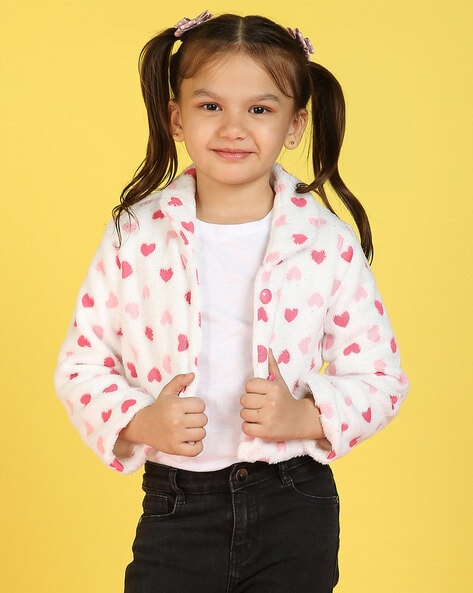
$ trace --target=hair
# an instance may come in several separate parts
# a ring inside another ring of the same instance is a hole
[[[178,100],[182,79],[194,77],[199,70],[224,56],[241,53],[250,56],[272,77],[281,92],[294,99],[295,112],[308,107],[312,117],[311,136],[311,159],[314,178],[310,183],[299,183],[296,189],[297,193],[315,192],[331,212],[336,214],[327,196],[326,187],[330,185],[352,216],[358,229],[362,248],[369,262],[373,257],[373,243],[368,217],[362,205],[345,184],[339,173],[338,162],[345,130],[345,102],[341,86],[333,75],[324,67],[307,59],[299,42],[283,27],[264,17],[225,14],[210,20],[188,31],[178,40],[182,42],[177,52],[172,51],[177,40],[174,27],[164,30],[149,41],[140,53],[139,66],[142,92],[148,115],[149,136],[145,158],[131,180],[122,191],[119,204],[113,210],[116,227],[120,237],[119,218],[124,213],[133,216],[132,206],[154,191],[167,186],[176,176],[178,168],[177,150],[169,125],[169,100]]]

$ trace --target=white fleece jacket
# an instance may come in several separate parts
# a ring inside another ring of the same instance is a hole
[[[237,456],[243,461],[263,460],[272,463],[307,454],[325,464],[348,453],[353,447],[385,426],[397,413],[409,386],[401,367],[397,344],[372,274],[357,239],[351,228],[324,208],[311,196],[294,193],[298,181],[276,164],[273,173],[275,197],[269,246],[255,281],[254,298],[253,355],[254,376],[266,378],[268,349],[272,347],[284,378],[295,398],[301,398],[310,390],[320,411],[323,430],[332,447],[329,452],[310,439],[274,443],[242,436]],[[118,434],[139,410],[153,402],[165,384],[176,374],[194,371],[196,378],[186,390],[186,396],[195,396],[199,380],[199,354],[202,346],[199,319],[199,288],[194,249],[195,193],[195,170],[190,168],[162,191],[150,195],[135,207],[136,220],[122,221],[123,242],[119,249],[113,222],[109,224],[80,291],[74,318],[61,351],[55,377],[56,388],[83,440],[112,468],[125,474],[136,470],[148,459],[152,460],[155,453],[147,444],[136,446],[132,457],[118,460],[112,453]]]

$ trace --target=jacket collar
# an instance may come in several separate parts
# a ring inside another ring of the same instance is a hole
[[[285,171],[281,165],[277,164],[273,166],[271,183],[275,192],[271,232],[268,246],[264,261],[266,265],[276,265],[301,250],[306,249],[316,241],[321,226],[325,224],[330,214],[324,207],[320,205],[310,193],[300,194],[296,192],[296,188],[300,181]],[[195,169],[192,165],[162,191],[160,198],[161,208],[164,214],[171,222],[179,235],[186,245],[193,242],[194,223],[196,215],[195,192],[196,188]]]

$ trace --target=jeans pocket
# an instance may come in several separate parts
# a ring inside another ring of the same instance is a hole
[[[338,505],[339,498],[332,472],[329,466],[322,465],[315,461],[310,463],[291,468],[288,472],[292,489],[301,496],[310,501],[331,505]]]
[[[165,492],[146,492],[143,501],[143,518],[155,518],[169,516],[174,514],[176,506],[176,497],[174,494]]]

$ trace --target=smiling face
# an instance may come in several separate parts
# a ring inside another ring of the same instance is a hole
[[[306,125],[307,115],[305,110],[296,111],[293,98],[287,96],[279,89],[272,77],[249,56],[240,53],[216,60],[210,65],[200,70],[191,78],[182,79],[178,99],[170,103],[170,118],[171,130],[176,140],[183,140],[197,170],[197,179],[222,186],[256,186],[268,187],[271,170],[284,144],[288,148],[295,148],[300,140]]]

